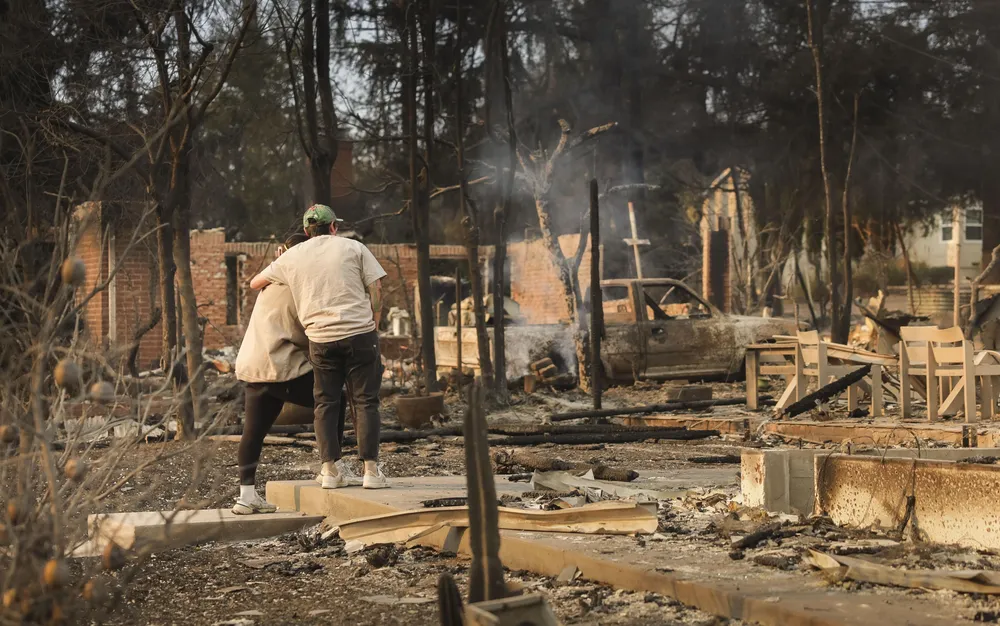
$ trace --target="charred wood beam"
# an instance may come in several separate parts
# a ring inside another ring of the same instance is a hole
[[[616,409],[590,410],[575,411],[553,414],[550,419],[554,422],[586,418],[619,416],[624,415],[632,415],[709,408],[717,406],[728,406],[746,404],[746,397],[736,398],[679,402],[674,402],[636,407],[628,407]],[[769,396],[761,396],[760,401],[761,405],[774,405],[774,400]]]
[[[505,588],[503,566],[499,556],[500,540],[496,489],[489,452],[485,411],[485,388],[481,379],[477,379],[469,393],[469,404],[464,423],[464,428],[467,434],[464,441],[467,479],[469,518],[469,543],[472,557],[469,569],[469,590],[468,599],[472,603],[498,599],[505,596]]]
[[[489,444],[499,446],[534,445],[545,442],[575,444],[602,443],[621,443],[660,439],[683,440],[700,439],[719,435],[717,430],[690,430],[682,428],[664,428],[614,425],[610,424],[596,424],[592,425],[546,426],[524,429],[513,427],[489,427],[487,433],[494,436]],[[383,430],[379,440],[385,443],[407,443],[435,437],[462,437],[465,429],[461,426],[448,427],[422,430]],[[312,426],[273,426],[268,433],[289,435],[313,432]],[[241,435],[243,431],[242,425],[213,429],[208,435]],[[356,435],[345,434],[343,445],[356,445]]]
[[[701,456],[691,457],[687,459],[689,462],[699,464],[741,464],[741,457],[738,455],[715,455],[713,456]]]
[[[591,179],[589,187],[590,191],[591,284],[590,291],[591,299],[590,304],[591,312],[590,319],[591,361],[591,387],[593,406],[594,410],[602,410],[602,391],[603,379],[601,355],[601,342],[604,332],[602,293],[600,286],[600,230],[598,188],[597,179]]]
[[[541,434],[508,436],[492,440],[490,444],[498,446],[511,446],[536,445],[547,443],[565,445],[586,445],[598,443],[632,443],[658,439],[677,440],[693,440],[702,439],[720,435],[718,430],[652,429],[642,431],[568,434]]]
[[[781,417],[793,417],[814,408],[819,404],[846,390],[852,385],[862,380],[872,370],[870,364],[857,369],[843,377],[828,384],[798,401],[791,404],[781,413]]]

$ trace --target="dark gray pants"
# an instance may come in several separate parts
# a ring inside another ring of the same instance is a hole
[[[379,399],[382,369],[377,331],[373,331],[329,343],[317,343],[310,341],[309,354],[314,370],[315,428],[317,441],[323,462],[334,461],[341,459],[341,449],[337,431],[338,419],[343,398],[342,391],[346,380],[351,395],[356,419],[355,430],[358,442],[358,452],[362,460],[377,461],[380,432]]]
[[[314,377],[312,371],[291,381],[272,383],[247,383],[245,391],[245,411],[243,429],[238,451],[238,460],[241,485],[254,485],[256,472],[260,458],[264,439],[278,417],[285,403],[290,403],[305,407],[314,408]],[[346,418],[345,413],[346,403],[341,403],[338,417],[337,438],[338,445],[343,445]]]

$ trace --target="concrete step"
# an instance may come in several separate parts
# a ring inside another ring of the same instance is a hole
[[[153,544],[162,547],[176,547],[212,540],[238,541],[270,537],[293,531],[319,523],[325,518],[321,515],[309,515],[294,511],[281,511],[271,514],[237,515],[228,509],[210,509],[202,510],[134,512],[92,515],[87,518],[91,549],[99,550],[112,541],[127,549]]]

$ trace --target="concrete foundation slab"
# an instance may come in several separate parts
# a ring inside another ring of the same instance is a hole
[[[796,514],[811,514],[815,505],[815,469],[818,459],[828,457],[837,451],[814,449],[786,450],[748,450],[741,453],[741,489],[744,506],[761,507],[772,512]],[[873,456],[893,458],[915,458],[953,461],[976,456],[1000,456],[1000,448],[893,448],[884,450],[868,450],[854,453],[859,456]]]
[[[875,524],[888,528],[898,528],[907,513],[908,501],[913,501],[909,524],[922,540],[977,549],[1000,550],[1000,508],[997,504],[997,495],[1000,491],[1000,466],[957,463],[952,461],[836,455],[815,460],[817,509],[831,516],[835,523],[846,526],[865,527]]]
[[[92,515],[88,517],[88,524],[91,547],[100,551],[108,542],[114,542],[127,549],[149,544],[174,547],[212,540],[239,541],[274,536],[293,531],[321,522],[324,515],[309,515],[294,511],[280,511],[272,514],[236,515],[226,508],[190,511],[138,512]]]
[[[940,623],[973,624],[970,620],[956,617],[949,608],[926,599],[907,597],[903,600],[867,592],[847,592],[822,587],[822,583],[803,584],[802,573],[755,570],[751,577],[747,563],[732,561],[724,549],[699,550],[697,556],[688,551],[659,555],[657,551],[670,549],[649,543],[639,549],[634,539],[626,537],[587,537],[571,534],[501,531],[500,559],[508,569],[521,569],[553,577],[572,565],[586,579],[624,589],[659,593],[713,614],[771,626],[865,626],[873,623],[935,626]],[[403,503],[416,503],[432,494],[464,494],[464,477],[448,477],[432,479],[394,479],[394,489],[376,491],[351,488],[324,491],[307,482],[268,482],[267,500],[277,503],[296,503],[313,513],[328,514],[333,521],[394,510]],[[419,544],[469,555],[469,533],[460,528],[443,528],[418,539]],[[523,486],[497,478],[498,495]],[[669,574],[657,570],[660,566],[677,571]]]

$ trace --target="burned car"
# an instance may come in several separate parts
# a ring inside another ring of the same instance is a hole
[[[776,335],[794,335],[797,329],[793,320],[725,314],[700,297],[681,281],[659,278],[655,279],[618,279],[601,281],[605,327],[602,354],[605,375],[616,382],[625,383],[640,380],[735,378],[742,374],[747,345],[771,340]],[[570,324],[511,325],[506,331],[507,374],[513,380],[528,374],[530,362],[549,356],[559,364],[562,371],[575,373],[574,330]],[[455,327],[437,327],[435,341],[438,370],[444,374],[456,366],[457,339]],[[463,367],[478,371],[478,354],[474,328],[462,328]]]
[[[606,375],[615,380],[701,378],[730,378],[738,376],[742,371],[747,345],[771,340],[775,335],[794,335],[798,329],[792,320],[726,314],[714,307],[680,281],[660,278],[608,280],[601,282],[605,328],[602,358]]]

